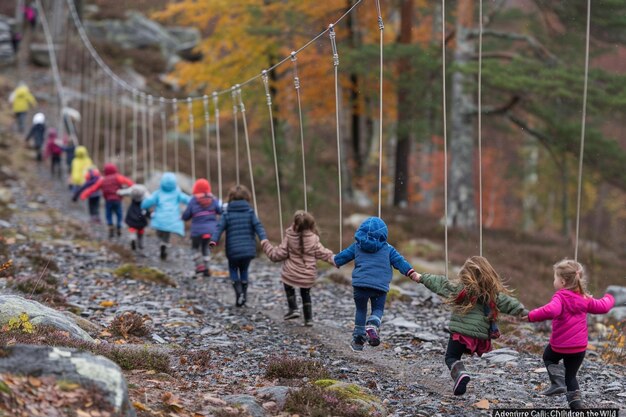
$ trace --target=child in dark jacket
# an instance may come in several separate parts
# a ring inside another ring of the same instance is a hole
[[[134,185],[133,181],[126,177],[118,173],[116,165],[108,162],[104,167],[104,177],[100,179],[90,187],[86,188],[79,197],[83,200],[101,189],[105,200],[105,215],[109,231],[109,238],[113,238],[115,234],[115,229],[113,225],[113,212],[116,216],[117,237],[121,236],[122,211],[121,198],[116,192],[125,186],[129,187]]]
[[[352,275],[354,302],[356,306],[355,323],[351,347],[355,351],[362,351],[366,340],[372,346],[377,346],[381,343],[378,333],[384,311],[386,297],[392,277],[392,267],[397,269],[406,276],[413,277],[417,275],[411,266],[393,246],[387,243],[388,231],[387,227],[383,220],[377,217],[370,217],[362,223],[355,234],[355,243],[333,257],[336,266],[339,267],[353,260],[356,262]],[[371,315],[366,320],[368,301],[371,306]]]
[[[62,174],[61,167],[61,157],[63,150],[61,146],[56,142],[58,141],[56,129],[50,128],[48,132],[48,136],[46,145],[45,154],[46,158],[50,157],[51,161],[51,176],[54,177],[56,172],[57,178],[61,178]]]
[[[36,113],[33,117],[33,124],[30,130],[25,139],[26,143],[31,139],[33,139],[33,146],[36,150],[37,156],[37,161],[42,161],[43,157],[42,153],[42,149],[44,142],[46,127],[45,121],[46,119],[44,113]]]
[[[143,236],[149,220],[149,214],[147,210],[141,208],[142,201],[150,195],[146,187],[140,184],[135,184],[130,187],[116,191],[119,196],[131,196],[131,202],[127,210],[125,218],[125,222],[129,227],[129,232],[131,235],[131,240],[130,244],[133,251],[137,249],[143,249]]]
[[[446,302],[452,307],[452,314],[449,324],[449,328],[451,333],[445,355],[445,362],[450,371],[454,384],[453,391],[454,395],[463,395],[466,391],[466,387],[470,379],[461,360],[463,354],[467,353],[471,354],[476,353],[480,356],[492,350],[491,339],[499,338],[499,331],[496,326],[496,321],[499,313],[520,316],[525,316],[528,312],[518,300],[510,296],[510,292],[502,283],[500,277],[487,259],[481,256],[472,256],[466,260],[458,275],[458,280],[449,281],[447,277],[428,274],[415,274],[411,279],[426,286],[430,290],[446,298]]]
[[[84,184],[79,188],[75,192],[72,199],[75,203],[77,201],[83,191],[92,186],[101,179],[101,175],[98,169],[92,166],[87,172],[85,178],[86,180]],[[99,210],[99,204],[100,198],[102,194],[101,191],[96,191],[89,196],[88,201],[88,208],[92,224],[93,223],[100,223]]]
[[[217,198],[211,194],[211,187],[209,182],[205,179],[201,178],[196,181],[193,187],[193,195],[185,211],[182,215],[182,219],[185,221],[191,220],[191,234],[192,248],[195,265],[195,272],[196,276],[202,275],[206,277],[210,277],[210,270],[209,266],[210,256],[209,245],[210,239],[215,233],[217,229],[217,215],[222,213],[221,204]]]
[[[550,387],[540,394],[549,395],[566,394],[566,398],[571,409],[583,409],[583,404],[576,376],[585,356],[588,343],[588,335],[587,314],[607,314],[614,305],[615,301],[613,295],[606,293],[602,299],[595,299],[587,293],[583,266],[575,261],[566,259],[554,265],[554,280],[553,284],[556,292],[549,303],[528,313],[528,320],[533,323],[552,319],[552,331],[549,342],[543,354],[543,358],[551,383]],[[558,365],[562,359],[564,366]]]
[[[222,233],[226,232],[226,255],[228,260],[230,276],[236,296],[236,304],[239,308],[245,304],[247,299],[248,277],[248,269],[251,261],[256,255],[256,235],[261,240],[267,239],[265,230],[249,203],[250,193],[244,185],[238,185],[230,189],[228,197],[229,203],[226,211],[221,218],[216,233],[211,238],[211,246],[215,245],[220,240]]]

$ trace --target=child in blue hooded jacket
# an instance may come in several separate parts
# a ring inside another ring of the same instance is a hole
[[[387,242],[388,230],[383,220],[377,217],[370,217],[363,222],[355,233],[355,243],[339,253],[334,258],[335,265],[339,267],[353,260],[356,262],[352,275],[353,294],[356,307],[355,322],[351,347],[354,351],[362,351],[366,340],[372,346],[377,346],[381,343],[378,333],[384,311],[386,297],[392,277],[392,266],[407,276],[415,279],[418,275],[411,266],[395,248]],[[371,306],[371,313],[367,320],[368,301]]]
[[[162,176],[159,189],[149,197],[143,200],[141,204],[141,209],[147,210],[154,207],[150,226],[157,231],[157,235],[161,242],[160,247],[160,256],[162,260],[167,260],[167,247],[169,246],[170,234],[175,233],[184,237],[184,224],[181,218],[181,213],[180,204],[189,204],[190,196],[181,191],[178,186],[175,174],[170,172],[165,172]]]
[[[256,257],[256,235],[261,240],[267,239],[265,230],[249,203],[251,194],[246,186],[236,185],[229,190],[227,211],[221,217],[216,233],[211,238],[210,245],[214,246],[220,240],[222,233],[226,232],[226,256],[228,260],[229,271],[236,297],[236,307],[242,307],[247,302],[248,270],[251,260]]]

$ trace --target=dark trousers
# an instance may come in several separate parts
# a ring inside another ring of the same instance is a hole
[[[61,163],[61,156],[59,155],[52,155],[51,158],[51,175],[55,177],[55,172],[57,177],[61,178],[62,174]]]
[[[229,270],[230,277],[233,282],[241,281],[243,283],[248,283],[248,269],[252,259],[250,258],[244,258],[246,259],[228,260]]]
[[[543,355],[543,360],[546,367],[553,364],[558,364],[561,359],[563,360],[565,371],[565,381],[568,393],[579,389],[579,385],[576,376],[579,369],[585,357],[586,351],[568,354],[554,352],[549,343],[545,349]]]
[[[384,310],[387,293],[383,291],[364,287],[353,287],[353,295],[356,308],[355,317],[355,325],[353,333],[353,337],[361,336],[365,336],[365,326],[368,325],[380,326]],[[368,319],[367,315],[368,309],[368,304],[371,304],[371,313]]]
[[[210,252],[209,250],[209,246],[210,238],[204,238],[201,236],[192,236],[191,239],[192,244],[192,248],[194,252],[199,250],[201,252],[202,256],[208,256]]]
[[[105,214],[107,225],[112,226],[113,224],[113,215],[115,212],[117,223],[116,221],[117,228],[121,228],[122,222],[122,206],[121,201],[105,201]]]
[[[167,246],[169,245],[170,237],[170,232],[168,232],[157,230],[156,235],[157,233],[157,236],[163,245]]]
[[[18,132],[21,134],[25,133],[25,126],[26,112],[16,112],[15,115],[17,123]]]
[[[88,208],[90,216],[93,220],[99,219],[99,206],[100,196],[93,196],[88,198]]]
[[[445,363],[450,370],[452,366],[455,362],[460,361],[463,354],[467,352],[466,346],[460,342],[452,339],[452,336],[450,336],[447,347],[445,355]]]
[[[303,304],[311,304],[311,301],[310,288],[300,288],[300,293],[302,300]],[[296,292],[295,288],[285,283],[282,284],[284,284],[284,288],[287,298],[288,298],[293,296],[295,300]]]

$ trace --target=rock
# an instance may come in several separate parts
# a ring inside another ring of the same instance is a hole
[[[70,336],[85,341],[94,342],[90,335],[77,325],[77,323],[60,312],[45,306],[35,301],[26,299],[15,295],[0,295],[0,325],[6,324],[10,319],[18,316],[23,312],[27,313],[31,322],[36,326],[50,326],[63,331],[68,332]]]
[[[81,329],[85,331],[91,335],[96,335],[105,329],[103,327],[71,312],[67,311],[63,311],[62,314],[69,318],[71,320],[75,322]]]
[[[4,220],[0,220],[0,228],[10,228],[13,226],[10,223]]]
[[[272,386],[262,388],[257,391],[259,396],[264,399],[269,399],[276,403],[279,410],[281,410],[285,407],[286,400],[290,390],[290,387],[284,386]]]
[[[11,23],[9,18],[5,16],[0,16],[0,66],[11,64],[15,61],[16,58],[13,50],[12,43],[12,38]]]
[[[4,373],[31,376],[54,376],[60,379],[71,381],[86,387],[94,388],[102,392],[104,400],[108,402],[121,417],[135,417],[135,412],[129,402],[126,382],[118,365],[101,356],[95,356],[89,353],[65,348],[30,345],[14,345],[16,346],[5,347],[3,356],[0,360],[0,372]]]
[[[230,395],[223,398],[228,403],[233,405],[240,406],[252,417],[264,417],[267,415],[265,409],[260,405],[256,401],[255,397],[248,395]]]
[[[12,202],[13,200],[13,196],[12,192],[9,188],[1,187],[0,188],[0,203],[7,204]]]
[[[626,287],[622,286],[612,285],[607,288],[606,292],[612,294],[615,299],[615,306],[617,307],[626,306]]]
[[[421,332],[414,335],[415,338],[428,342],[434,342],[439,340],[443,340],[443,338],[432,333],[425,332]]]
[[[622,307],[614,307],[608,314],[608,315],[618,321],[618,322],[623,320],[626,319],[626,306]]]
[[[410,329],[416,329],[421,328],[421,326],[415,322],[411,322],[403,318],[399,317],[394,319],[387,323],[387,324],[392,325],[398,327],[402,327]]]
[[[227,405],[228,403],[220,398],[214,397],[208,394],[207,394],[203,396],[203,400],[207,403],[213,406],[222,407]]]

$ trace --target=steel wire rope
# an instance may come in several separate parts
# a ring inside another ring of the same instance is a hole
[[[121,171],[127,175],[126,166],[127,168],[126,161],[127,135],[127,122],[126,111],[125,98],[127,95],[123,90],[122,93],[120,103],[121,103],[120,110],[121,125],[120,130],[120,155]]]
[[[148,140],[147,117],[147,95],[142,92],[141,95],[142,115],[141,119],[142,129],[142,168],[143,182],[145,183],[147,178],[148,164],[148,155],[149,151],[148,146]]]
[[[242,121],[244,130],[244,137],[246,146],[248,166],[250,175],[251,187],[254,209],[255,212],[259,217],[255,187],[253,168],[250,147],[248,130],[247,126],[246,113],[245,107],[242,98],[241,89],[237,85],[237,91],[238,101],[242,117]]]
[[[137,121],[138,115],[137,99],[138,91],[133,89],[132,100],[133,105],[132,110],[133,123],[132,130],[132,177],[133,181],[137,180],[138,165],[137,156],[138,148],[137,144],[138,138],[138,125]]]
[[[168,152],[167,129],[167,125],[166,110],[165,101],[163,97],[159,97],[160,113],[161,124],[162,138],[162,171],[165,172],[167,171],[167,156]]]
[[[193,105],[193,101],[189,98],[187,99],[188,113],[189,113],[188,117],[190,136],[189,141],[190,145],[191,163],[191,172],[192,182],[195,183],[196,179],[196,172],[195,149],[194,126]]]
[[[117,106],[114,104],[117,100],[117,85],[112,81],[111,88],[111,110],[112,114],[111,118],[110,141],[110,159],[115,161],[118,159],[117,155],[117,148],[116,144],[117,138],[116,129],[117,131]]]
[[[575,248],[574,261],[578,260],[580,222],[582,187],[583,164],[585,140],[587,106],[588,86],[589,60],[590,38],[591,6],[591,0],[587,0],[586,40],[585,49],[585,63],[584,76],[583,101],[581,127],[581,138],[578,173],[577,200],[576,225],[575,238]]]
[[[272,99],[269,88],[269,80],[267,71],[263,70],[262,75],[262,80],[264,87],[269,114],[271,135],[273,153],[276,184],[277,191],[278,209],[280,233],[282,234],[284,230],[283,225],[282,207],[281,196],[281,191],[277,155],[273,114],[272,103]]]
[[[149,168],[149,173],[148,177],[149,179],[154,175],[155,169],[155,149],[154,126],[154,98],[152,95],[148,95],[148,118],[149,140],[149,155],[150,159]]]
[[[479,255],[483,257],[483,191],[482,168],[482,58],[483,36],[483,1],[479,0],[479,32],[478,75],[478,145],[478,166],[479,198]]]
[[[305,153],[303,121],[301,105],[301,92],[300,94],[301,85],[300,80],[298,75],[297,56],[295,51],[292,51],[291,56],[291,60],[293,63],[294,85],[296,92],[298,107],[299,123],[302,164],[303,185],[304,205],[304,210],[308,212],[307,186]]]
[[[218,95],[215,91],[212,95],[213,96],[215,117],[216,131],[217,160],[218,166],[218,191],[220,203],[224,202],[223,201],[222,177],[221,154],[221,147],[220,124],[220,116],[218,102]]]
[[[209,99],[208,95],[204,95],[203,100],[204,121],[205,133],[205,141],[206,163],[206,177],[210,184],[212,184],[211,165],[211,160],[210,137],[210,127],[209,104]]]
[[[237,93],[236,87],[233,86],[231,89],[232,93],[233,107],[234,133],[235,157],[236,184],[240,185],[239,148],[238,127]]]
[[[443,123],[444,149],[444,240],[445,262],[445,277],[448,277],[448,225],[448,164],[447,141],[447,122],[446,87],[446,49],[445,16],[445,0],[442,0],[442,65],[442,99],[443,111],[442,115]]]
[[[174,123],[174,156],[175,172],[178,177],[179,171],[179,123],[177,99],[172,100],[172,107]]]
[[[379,159],[378,182],[378,217],[382,218],[382,176],[383,154],[383,107],[384,103],[383,96],[383,85],[384,65],[383,56],[384,34],[384,25],[381,12],[380,1],[376,0],[376,5],[378,17],[378,23],[380,35],[380,49],[379,53],[380,57],[379,70],[380,74],[379,89]]]
[[[336,116],[336,132],[338,169],[339,207],[339,248],[341,251],[343,244],[343,218],[342,195],[342,178],[341,155],[340,111],[338,74],[339,58],[336,43],[336,35],[334,29],[334,23],[329,26],[329,38],[330,38],[333,55],[334,77]]]

